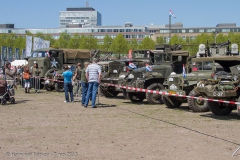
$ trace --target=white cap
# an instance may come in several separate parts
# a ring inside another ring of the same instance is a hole
[[[68,66],[69,70],[71,67],[69,64]]]
[[[35,60],[34,63],[37,63]]]

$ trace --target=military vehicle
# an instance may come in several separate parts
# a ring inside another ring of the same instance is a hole
[[[91,50],[79,49],[65,49],[50,48],[46,48],[42,49],[34,50],[31,55],[32,56],[28,58],[28,64],[30,67],[33,66],[34,62],[37,62],[39,67],[41,68],[41,72],[39,76],[41,77],[41,90],[44,86],[46,90],[51,91],[55,89],[60,92],[63,91],[63,76],[62,78],[63,67],[65,64],[70,65],[72,66],[71,70],[74,71],[75,67],[75,65],[79,62],[81,63],[83,68],[83,66],[85,61],[89,61],[91,56],[91,55],[95,54],[90,51]]]
[[[147,61],[149,64],[148,51],[150,50],[130,50],[129,53],[128,58],[124,59],[115,60],[109,63],[109,69],[107,74],[106,74],[102,77],[100,87],[101,87],[101,91],[105,97],[116,97],[121,91],[122,93],[122,89],[118,88],[118,89],[114,86],[105,85],[107,84],[105,83],[114,84],[118,84],[119,79],[126,76],[131,72],[132,68],[129,68],[129,63],[134,63],[135,66],[140,67],[144,66]],[[126,99],[127,97],[125,90],[123,90],[123,94]],[[121,75],[120,77],[118,76]]]
[[[227,115],[232,112],[231,111],[237,107],[235,104],[229,103],[221,103],[224,101],[239,101],[240,92],[238,90],[239,85],[239,81],[240,59],[239,53],[235,51],[234,47],[237,44],[233,44],[232,46],[232,50],[229,52],[227,52],[219,54],[212,54],[212,57],[205,57],[206,61],[208,61],[214,64],[219,64],[224,69],[213,74],[212,74],[211,78],[207,78],[200,80],[197,84],[195,88],[194,86],[193,92],[197,93],[197,94],[207,98],[219,100],[220,101],[208,101],[208,106],[211,112],[216,115]],[[189,98],[188,103],[190,99],[191,98]]]
[[[173,71],[177,73],[181,73],[182,71],[182,64],[186,64],[187,60],[188,55],[189,57],[189,52],[187,51],[180,50],[174,51],[173,52],[171,48],[166,48],[163,50],[150,50],[149,53],[149,58],[152,65],[151,66],[151,70],[147,69],[148,64],[144,67],[135,69],[131,72],[125,80],[125,81],[120,82],[122,83],[121,85],[138,88],[153,90],[160,90],[164,89],[163,83],[164,81]],[[142,102],[145,98],[147,99],[149,103],[155,104],[159,104],[163,103],[162,100],[162,96],[158,94],[146,93],[128,89],[126,89],[129,99],[133,102]]]

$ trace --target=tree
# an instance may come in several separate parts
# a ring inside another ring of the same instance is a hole
[[[85,35],[83,33],[80,38],[79,45],[79,49],[88,49],[86,47],[88,46],[85,44],[87,44]]]
[[[116,54],[127,54],[128,52],[128,43],[127,41],[122,34],[118,34],[114,40],[113,41],[110,47],[110,50],[114,52]]]
[[[164,37],[162,36],[158,37],[157,37],[156,41],[156,45],[164,44],[165,42]]]
[[[86,41],[86,47],[85,48],[90,50],[93,49],[97,49],[98,47],[98,43],[97,45],[98,41],[95,37],[94,39],[94,36],[90,35],[90,36],[85,37]]]
[[[62,32],[60,35],[59,39],[58,40],[58,47],[61,48],[67,48],[68,44],[68,43],[70,40],[70,35],[66,32]]]
[[[109,51],[111,45],[113,41],[113,39],[108,35],[106,35],[103,40],[103,45],[101,45],[101,50],[105,51]]]
[[[147,37],[145,37],[140,45],[140,49],[155,49],[155,43],[151,38]]]
[[[68,41],[68,46],[67,47],[71,49],[75,49],[79,48],[79,46],[80,36],[77,34],[75,34],[72,38],[71,36],[69,43]]]
[[[136,50],[138,49],[138,43],[135,37],[133,40],[129,42],[128,47],[129,49]]]

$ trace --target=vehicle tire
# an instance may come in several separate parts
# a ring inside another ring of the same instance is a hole
[[[208,104],[209,106],[208,101],[200,100],[192,98],[188,98],[188,103],[190,110],[192,110],[194,112],[208,112],[209,110],[208,106]],[[189,96],[197,97],[201,96],[201,95],[197,93],[193,90],[189,93]]]
[[[52,87],[47,84],[45,84],[44,87],[47,91],[52,91],[54,89]]]
[[[64,84],[60,82],[56,82],[55,85],[55,90],[58,92],[64,92]]]
[[[131,92],[127,92],[129,99],[133,102],[142,102],[144,99],[144,97],[142,93]]]
[[[215,115],[228,115],[232,112],[233,108],[228,105],[229,104],[217,102],[211,101],[209,101],[209,108],[211,112]]]
[[[129,99],[128,95],[125,88],[124,90],[123,88],[122,92],[125,99]]]
[[[1,103],[2,105],[6,105],[7,101],[5,98],[2,98]]]
[[[176,97],[168,96],[169,97],[162,96],[162,99],[164,103],[167,107],[168,108],[177,108],[181,106],[182,104],[183,103],[175,98]]]
[[[163,104],[162,95],[158,94],[154,94],[150,93],[147,92],[146,94],[146,98],[149,103],[154,104]],[[158,83],[154,83],[152,84],[148,87],[146,88],[149,90],[155,90],[159,91],[165,88],[164,87],[162,84]]]
[[[15,98],[13,96],[10,100],[10,102],[11,104],[15,104]]]
[[[53,79],[53,74],[54,70],[57,70],[55,69],[52,69],[48,70],[45,74],[44,78],[46,79],[44,80],[49,79]],[[48,91],[51,91],[55,89],[55,85],[51,84],[52,85],[48,84],[44,84],[44,88]]]

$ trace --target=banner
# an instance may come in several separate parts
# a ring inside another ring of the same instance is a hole
[[[19,48],[15,48],[15,59],[18,60],[20,59],[19,55],[20,49]]]
[[[27,57],[30,57],[31,56],[32,46],[32,36],[26,36],[26,52],[24,53],[27,53],[23,56],[26,56],[23,58]]]
[[[21,59],[27,58],[26,57],[26,49],[22,49],[22,54]]]
[[[5,62],[4,62],[6,58],[7,54],[7,48],[9,48],[5,46],[1,46],[1,64],[2,66],[5,65]]]
[[[50,41],[44,40],[44,43],[43,48],[50,48]]]
[[[10,62],[12,62],[12,49],[13,48],[9,47],[8,48],[7,60]]]

